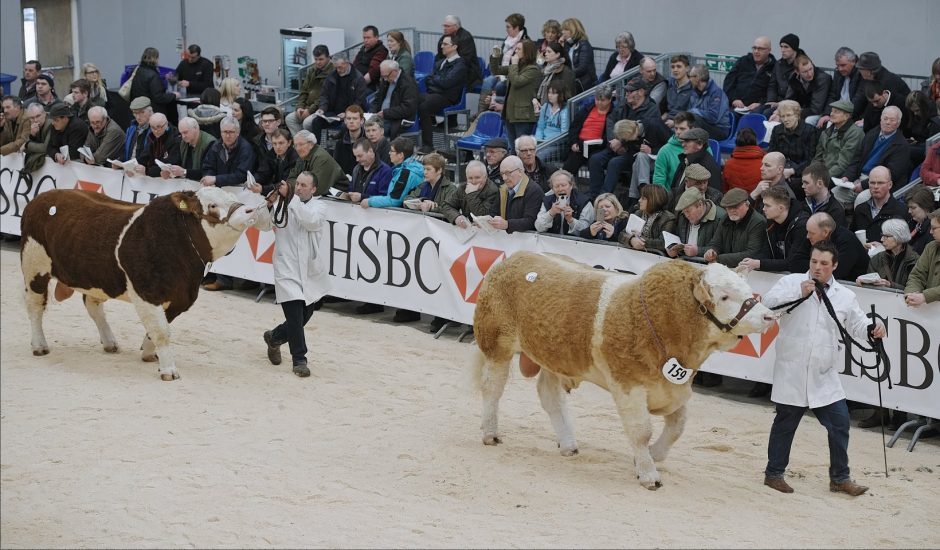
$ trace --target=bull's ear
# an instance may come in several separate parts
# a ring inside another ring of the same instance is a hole
[[[202,214],[202,205],[194,193],[190,191],[179,191],[171,194],[170,198],[173,205],[174,205],[183,213],[190,214],[196,216]]]
[[[698,280],[693,285],[693,294],[697,301],[701,303],[710,309],[713,307],[714,303],[709,285],[705,282],[705,271],[703,270],[700,274]]]

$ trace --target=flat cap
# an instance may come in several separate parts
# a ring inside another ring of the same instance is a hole
[[[693,163],[686,168],[684,172],[684,177],[687,179],[692,179],[700,181],[705,181],[711,179],[711,172],[707,168],[702,165],[697,163]]]
[[[829,104],[831,107],[850,114],[854,111],[854,106],[852,102],[848,100],[839,100]]]
[[[151,100],[145,96],[141,96],[134,99],[130,104],[130,110],[136,110],[143,109],[147,107],[151,106]]]
[[[73,115],[71,108],[67,104],[59,102],[61,103],[55,103],[51,108],[49,112],[49,116],[54,117],[72,117]]]
[[[645,87],[645,83],[641,77],[635,77],[628,82],[625,86],[625,92],[631,92],[646,88]]]
[[[700,201],[704,198],[699,189],[695,187],[692,187],[685,190],[680,197],[676,205],[675,210],[679,212],[692,205]]]
[[[701,128],[692,128],[682,133],[679,137],[680,141],[693,140],[699,141],[703,143],[707,143],[709,136],[708,132]]]
[[[508,150],[509,148],[508,142],[505,138],[499,137],[494,138],[486,142],[484,146],[488,148],[500,148]]]
[[[748,200],[748,194],[744,189],[738,188],[731,188],[723,197],[720,202],[720,206],[727,208],[736,206]]]

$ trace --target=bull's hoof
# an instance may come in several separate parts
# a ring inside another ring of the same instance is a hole
[[[643,482],[640,484],[649,490],[654,491],[662,487],[662,483],[660,481],[657,481],[653,482]]]
[[[562,456],[567,457],[575,456],[579,454],[579,450],[576,448],[572,448],[574,449],[561,449],[560,453],[561,453]]]
[[[484,436],[483,441],[484,445],[493,446],[497,445],[503,442],[501,440],[498,436],[492,435]]]
[[[117,353],[119,352],[119,348],[117,344],[112,344],[114,345],[105,345],[103,349],[107,353]]]
[[[161,373],[161,380],[164,381],[173,381],[179,379],[180,377],[178,373],[174,372],[175,373]]]
[[[33,355],[36,356],[44,356],[49,354],[49,348],[45,347],[41,348],[35,349],[33,349]]]
[[[158,356],[155,354],[150,354],[148,355],[142,355],[141,359],[142,359],[143,362],[154,362],[158,361]]]

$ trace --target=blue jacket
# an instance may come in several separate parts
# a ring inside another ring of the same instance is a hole
[[[202,168],[204,175],[216,176],[216,187],[241,185],[246,181],[248,172],[254,164],[255,155],[252,145],[239,135],[233,151],[229,156],[227,162],[223,160],[222,151],[223,143],[220,139],[211,144],[202,163]]]
[[[720,86],[714,80],[710,80],[704,92],[699,92],[693,89],[690,99],[689,106],[689,112],[700,116],[707,122],[716,126],[725,131],[730,131],[730,123],[728,119],[729,105],[728,98]]]
[[[424,169],[421,163],[412,157],[393,167],[391,181],[388,187],[387,195],[369,197],[369,206],[378,208],[401,207],[406,196],[424,181]]]
[[[535,134],[536,141],[546,141],[551,139],[560,134],[567,134],[569,130],[569,109],[566,105],[556,113],[552,114],[550,105],[546,103],[542,106]]]
[[[131,124],[127,130],[125,135],[124,154],[122,161],[126,161],[131,158],[130,151],[132,140],[137,131],[138,127],[136,123]],[[151,133],[150,129],[148,128],[144,135],[143,143],[137,143],[137,149],[138,153],[141,153],[149,148],[149,140]]]

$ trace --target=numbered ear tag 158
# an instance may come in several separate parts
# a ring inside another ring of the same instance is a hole
[[[662,369],[663,376],[670,382],[677,385],[685,383],[691,379],[693,372],[691,369],[687,369],[681,366],[677,359],[673,357],[668,359],[663,366]]]

